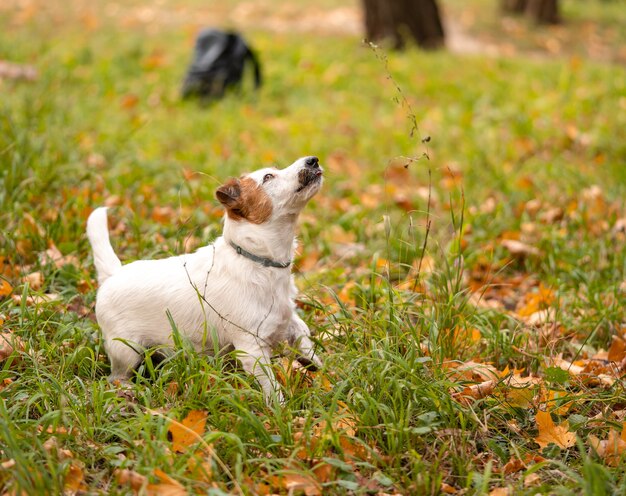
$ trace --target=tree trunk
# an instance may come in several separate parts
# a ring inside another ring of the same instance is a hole
[[[509,13],[521,14],[525,11],[527,0],[502,0],[501,5],[503,11]]]
[[[526,8],[526,14],[540,24],[555,24],[559,23],[559,17],[558,0],[528,0]]]
[[[556,24],[560,22],[559,7],[558,0],[501,0],[501,7],[504,12],[516,14],[523,14],[529,17],[535,22],[539,24]]]
[[[390,38],[396,50],[403,48],[406,42],[406,37],[410,35],[422,48],[434,49],[442,46],[444,42],[444,32],[439,11],[435,0],[362,0],[365,16],[365,25],[367,38],[372,41],[377,41]]]

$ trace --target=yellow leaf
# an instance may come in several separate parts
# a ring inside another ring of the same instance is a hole
[[[168,430],[168,437],[171,437],[173,451],[181,453],[184,452],[191,446],[202,441],[202,434],[204,433],[206,422],[206,411],[193,410],[188,413],[187,417],[180,422],[172,419],[171,424]]]
[[[542,449],[553,443],[562,448],[568,448],[573,446],[576,440],[576,436],[573,432],[569,431],[569,426],[567,421],[557,426],[552,419],[550,413],[538,410],[536,416],[536,421],[539,433],[535,439],[535,443],[539,444]]]

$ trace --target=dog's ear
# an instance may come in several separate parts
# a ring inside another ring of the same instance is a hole
[[[227,208],[233,208],[239,203],[241,195],[241,185],[239,179],[231,179],[223,185],[218,188],[216,192],[216,198]]]

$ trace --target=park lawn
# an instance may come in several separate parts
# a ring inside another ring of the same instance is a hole
[[[357,37],[297,32],[250,31],[247,36],[263,59],[266,84],[257,95],[248,89],[207,107],[179,100],[179,85],[190,55],[195,25],[166,16],[112,15],[108,2],[94,10],[62,10],[64,3],[51,2],[28,11],[29,3],[0,17],[0,59],[37,67],[36,81],[0,79],[0,336],[0,488],[9,494],[183,494],[187,493],[424,494],[622,494],[626,489],[624,454],[626,447],[624,376],[626,353],[626,69],[579,58],[547,59],[464,57],[447,53],[390,53],[363,44]],[[256,384],[225,357],[199,357],[183,342],[157,370],[148,358],[130,392],[107,384],[108,364],[93,315],[96,281],[84,230],[86,217],[95,206],[111,204],[112,240],[123,262],[192,250],[220,235],[221,210],[212,193],[227,177],[261,167],[289,165],[296,157],[317,154],[327,171],[325,187],[302,214],[296,276],[301,314],[313,330],[326,366],[315,374],[294,367],[287,352],[275,362],[287,394],[285,407],[267,408]]]

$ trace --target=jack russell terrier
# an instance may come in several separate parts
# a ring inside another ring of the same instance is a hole
[[[111,363],[110,381],[127,381],[142,359],[143,351],[149,347],[172,344],[173,323],[198,351],[235,350],[244,370],[256,376],[268,403],[274,394],[280,403],[283,399],[270,365],[271,348],[285,340],[299,351],[301,361],[318,367],[322,365],[315,353],[309,329],[295,311],[296,286],[290,270],[296,245],[295,235],[297,219],[304,206],[321,189],[323,172],[317,157],[303,157],[284,169],[265,168],[230,180],[216,190],[216,196],[225,208],[223,235],[213,243],[192,253],[159,260],[140,260],[122,266],[109,241],[106,207],[101,207],[92,212],[87,222],[87,234],[92,247],[99,285],[96,302],[96,317],[102,331],[106,350]]]

